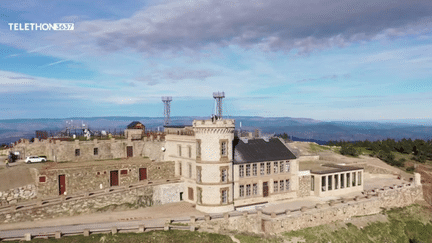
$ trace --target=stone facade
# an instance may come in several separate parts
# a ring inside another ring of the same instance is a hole
[[[184,187],[183,183],[172,183],[170,184],[166,184],[162,185],[154,186],[153,191],[153,203],[156,205],[160,205],[168,203],[179,202],[184,198],[180,198],[183,197]]]
[[[234,165],[234,202],[236,207],[239,207],[247,205],[263,203],[286,199],[293,199],[297,197],[298,187],[298,167],[297,160],[270,161],[244,164],[238,164]],[[264,186],[267,182],[267,195],[264,194],[266,190]],[[254,192],[254,188],[256,185],[256,195]],[[256,175],[254,174],[256,165]]]
[[[13,150],[18,152],[22,155],[23,159],[27,156],[46,156],[48,160],[51,160],[56,162],[69,161],[82,161],[101,160],[132,157],[148,157],[153,160],[159,161],[163,161],[163,152],[161,148],[165,146],[165,142],[153,137],[148,138],[146,137],[140,140],[124,139],[118,139],[112,138],[108,140],[100,140],[96,139],[88,141],[81,141],[77,140],[73,141],[67,141],[53,140],[49,139],[40,141],[36,138],[34,143],[29,143],[27,140],[14,146]]]
[[[146,179],[141,178],[143,181],[150,180],[170,179],[174,177],[174,162],[152,162],[148,160],[143,160],[143,162],[131,163],[120,163],[102,164],[91,166],[85,165],[69,168],[67,163],[60,166],[60,168],[48,168],[39,170],[37,173],[38,198],[42,198],[58,196],[60,188],[59,182],[61,174],[65,176],[65,194],[70,195],[83,192],[104,189],[112,186],[111,172],[115,171],[118,178],[118,186],[124,186],[140,182],[140,169],[145,169]]]
[[[303,197],[310,196],[311,194],[311,175],[309,174],[310,175],[299,176],[299,188],[297,192],[297,197]]]

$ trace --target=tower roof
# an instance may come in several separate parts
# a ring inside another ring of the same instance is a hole
[[[238,164],[242,163],[271,161],[282,160],[296,159],[296,157],[278,138],[268,139],[268,142],[263,139],[253,139],[242,141],[244,140],[234,140],[234,158],[233,162]]]

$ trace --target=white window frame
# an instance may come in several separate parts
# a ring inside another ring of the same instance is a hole
[[[252,167],[252,174],[253,176],[257,176],[257,165],[255,162]]]
[[[258,193],[258,187],[257,183],[254,183],[253,186],[253,195],[257,195]]]
[[[251,166],[252,165],[248,164],[246,166],[246,177],[250,177],[251,175]]]

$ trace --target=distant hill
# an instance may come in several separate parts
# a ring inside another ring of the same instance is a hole
[[[267,118],[263,117],[246,116],[227,117],[236,120],[236,128],[239,129],[241,124],[242,130],[250,130],[259,129],[264,133],[276,133],[274,134],[286,133],[290,136],[294,136],[298,141],[315,141],[320,144],[330,140],[344,140],[348,141],[365,140],[367,139],[373,141],[382,139],[393,138],[397,140],[404,138],[432,140],[432,125],[419,125],[422,124],[432,124],[432,120],[422,120],[418,122],[409,119],[406,124],[403,120],[379,121],[321,121],[308,118],[274,117]],[[92,129],[97,130],[123,130],[131,121],[140,121],[150,130],[163,129],[163,117],[100,117],[82,118],[78,117],[76,118],[54,119],[22,119],[0,120],[0,143],[8,143],[13,142],[21,138],[28,138],[35,137],[35,130],[62,130],[65,126],[67,121],[72,120],[77,123],[84,122]],[[207,119],[210,117],[171,117],[171,124],[182,125],[191,125],[194,119]]]

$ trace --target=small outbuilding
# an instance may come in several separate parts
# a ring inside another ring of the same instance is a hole
[[[137,121],[132,121],[127,127],[124,132],[126,138],[128,139],[135,140],[139,140],[143,138],[145,134],[145,127],[141,122]]]

